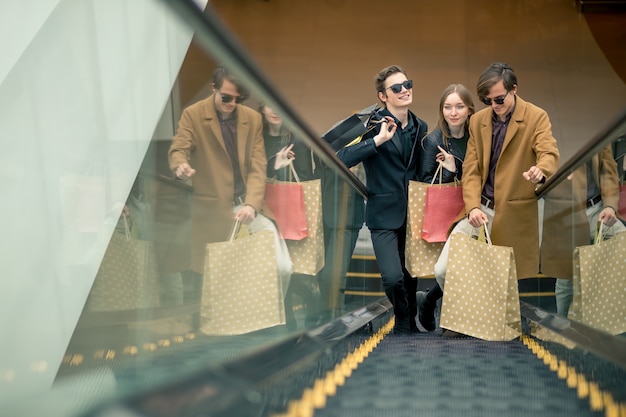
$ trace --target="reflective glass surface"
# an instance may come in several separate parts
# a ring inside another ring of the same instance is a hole
[[[626,228],[624,224],[624,203],[626,199],[624,188],[624,122],[621,121],[607,139],[613,139],[598,152],[587,155],[568,172],[564,172],[564,179],[545,194],[542,200],[543,230],[541,246],[541,270],[546,279],[554,280],[554,311],[561,315],[615,335],[626,334],[625,312],[621,309],[624,304],[624,269],[626,265],[626,247],[622,242]]]
[[[113,2],[39,1],[37,7],[18,7],[14,1],[0,6],[0,27],[7,29],[0,66],[1,210],[4,235],[0,252],[2,347],[0,351],[0,415],[78,415],[96,405],[184,380],[203,369],[241,358],[385,297],[364,216],[365,200],[327,156],[295,127],[291,115],[269,108],[259,86],[242,80],[239,88],[250,90],[249,98],[237,104],[243,92],[212,84],[213,71],[221,65],[219,42],[208,53],[185,22],[161,1],[145,0]],[[369,31],[380,19],[373,6],[272,1],[213,2],[205,13],[219,16],[285,100],[290,110],[312,125],[316,140],[336,124],[378,101],[372,78],[381,67],[395,63],[405,65],[414,81],[415,100],[412,109],[434,128],[440,90],[452,82],[464,82],[472,92],[478,73],[497,56],[490,37],[502,16],[488,15],[489,37],[474,29],[462,31],[468,39],[443,55],[445,41],[413,29],[410,36],[425,36],[429,42],[414,38],[415,52],[387,44],[406,40],[406,34],[392,33],[373,48]],[[626,88],[604,57],[576,12],[544,1],[520,7],[511,2],[503,11],[523,28],[537,7],[546,7],[559,19],[534,23],[548,39],[527,39],[517,70],[523,78],[523,94],[548,109],[565,163],[626,103]],[[592,244],[586,201],[587,167],[583,164],[543,198],[543,244],[562,251],[544,256],[569,270],[544,270],[520,292],[523,299],[556,312],[555,278],[573,278],[574,248]],[[596,160],[604,161],[598,178],[610,178],[606,199],[623,211],[624,125],[612,132],[612,143],[600,157],[588,157],[594,173]],[[440,33],[440,23],[456,5],[446,2],[435,4],[419,3],[406,16],[422,16],[423,32]],[[279,239],[278,218],[281,207],[291,229],[296,205],[304,205],[306,231],[300,238]],[[254,182],[256,192],[299,184],[302,194],[280,191],[273,211],[264,197],[238,192],[237,183]],[[536,52],[540,45],[549,48],[549,56],[573,71],[537,71]],[[235,213],[243,207],[251,207],[256,218],[272,219],[260,225],[235,226]],[[238,105],[236,130],[209,108]],[[208,150],[193,132],[205,131],[223,139]],[[614,274],[614,301],[623,305],[623,273]],[[425,274],[417,282],[421,290],[434,286],[433,275]],[[182,157],[196,174],[176,175]],[[362,164],[348,171],[366,187]],[[468,62],[450,62],[448,56],[470,56]],[[581,106],[572,96],[582,96],[595,106]],[[185,109],[195,105],[196,115],[187,119]],[[517,38],[506,37],[501,40],[508,48]],[[472,8],[491,9],[486,1]],[[611,261],[623,260],[618,250]],[[562,47],[576,38],[575,47]]]

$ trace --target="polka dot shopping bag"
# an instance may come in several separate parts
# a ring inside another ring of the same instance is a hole
[[[413,277],[423,277],[432,276],[434,271],[434,266],[438,259],[444,244],[443,242],[430,243],[422,238],[422,230],[427,189],[430,187],[430,183],[424,183],[416,181],[409,181],[406,236],[405,259],[406,268]]]
[[[275,234],[270,230],[264,230],[253,233],[237,233],[239,225],[235,225],[235,230],[228,241],[211,243],[207,244],[205,266],[200,311],[200,331],[207,335],[239,335],[285,323],[285,316],[282,284],[278,271]]]
[[[483,242],[463,233],[456,233],[451,236],[449,258],[446,275],[440,323],[441,327],[481,339],[492,341],[510,341],[521,335],[521,317],[516,269],[513,248],[492,245],[487,231],[487,241]]]
[[[316,180],[302,181],[301,184],[304,194],[304,203],[306,208],[306,212],[308,231],[308,236],[300,240],[285,240],[293,263],[293,273],[312,275],[316,275],[324,266],[325,261],[324,256],[325,254],[323,222],[322,215],[321,180],[315,179]]]
[[[626,332],[626,233],[619,233],[610,239],[596,239],[596,244],[577,247],[574,251],[573,300],[569,311],[568,318],[610,333],[614,335]]]

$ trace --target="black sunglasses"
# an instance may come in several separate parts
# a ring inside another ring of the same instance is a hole
[[[220,97],[221,95],[222,102],[226,104],[232,102],[234,98],[236,104],[238,104],[243,103],[247,98],[248,97],[240,95],[236,97],[235,97],[231,95],[222,93],[220,91]]]
[[[403,87],[408,90],[412,88],[413,84],[412,80],[407,80],[402,83],[394,84],[386,88],[387,89],[391,89],[392,92],[397,94],[401,92]]]
[[[488,98],[481,98],[481,100],[485,105],[490,106],[492,105],[492,101],[496,103],[497,105],[501,105],[505,103],[504,102],[510,91],[506,91],[508,92],[503,96],[497,97],[492,99]]]

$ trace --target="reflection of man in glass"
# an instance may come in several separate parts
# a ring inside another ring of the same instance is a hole
[[[574,247],[593,243],[598,222],[603,223],[603,229],[606,230],[605,238],[623,232],[626,228],[618,219],[616,212],[619,196],[619,189],[616,163],[610,145],[597,154],[593,156],[589,161],[570,176],[570,181],[566,181],[558,186],[545,197],[543,234],[541,252],[541,271],[545,275],[557,278],[555,288],[557,311],[560,315],[567,316],[573,297],[572,268]],[[564,226],[572,228],[571,232],[564,230]]]
[[[260,222],[271,229],[272,225],[270,220],[258,214],[263,206],[266,176],[266,158],[263,140],[261,115],[256,111],[241,104],[248,96],[248,91],[226,67],[218,67],[213,74],[212,95],[186,108],[183,112],[169,152],[170,168],[178,179],[186,180],[193,177],[193,193],[191,213],[191,263],[197,279],[202,276],[207,243],[227,240],[235,219],[251,227]]]
[[[626,152],[626,135],[621,135],[613,144],[613,154],[614,158],[617,163],[617,169],[620,186],[620,197],[619,201],[618,214],[622,223],[626,224]]]
[[[322,164],[323,172],[322,176],[323,182],[322,195],[325,251],[325,265],[318,275],[322,304],[323,302],[327,308],[341,310],[345,305],[346,276],[352,255],[354,251],[360,230],[363,226],[365,215],[365,207],[363,198],[344,180],[330,167]],[[360,180],[365,183],[365,178],[361,163],[351,169]]]

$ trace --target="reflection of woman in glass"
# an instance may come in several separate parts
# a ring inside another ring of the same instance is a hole
[[[450,182],[461,179],[462,173],[462,166],[466,151],[469,137],[469,119],[475,110],[474,104],[469,90],[461,84],[452,84],[443,91],[439,106],[439,119],[437,127],[422,140],[422,150],[421,163],[418,174],[418,180],[427,183],[431,182],[440,164],[442,165],[442,183]],[[417,299],[419,310],[419,322],[428,332],[436,329],[435,316],[436,301],[441,298],[443,293],[436,281],[428,293],[420,291],[417,295]],[[439,181],[437,174],[436,182]]]
[[[293,161],[294,168],[300,180],[305,181],[317,178],[315,174],[315,165],[311,150],[288,130],[283,124],[282,118],[270,107],[266,105],[260,105],[259,110],[263,117],[263,132],[267,161],[267,177],[282,180],[290,180],[290,170],[288,167],[289,163]]]
[[[292,175],[288,164],[292,163],[300,181],[316,179],[314,158],[311,150],[286,128],[283,124],[282,118],[267,105],[260,105],[259,110],[263,118],[263,132],[267,163],[267,179],[275,178],[282,181],[297,181]],[[306,311],[305,326],[316,325],[320,311],[319,291],[316,277],[302,274],[292,274],[288,289],[285,298],[285,309],[287,325],[290,330],[296,329],[297,325],[293,309],[293,295],[299,296],[306,305]]]

